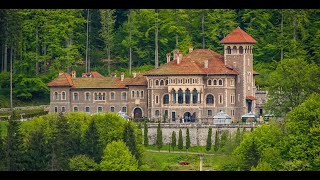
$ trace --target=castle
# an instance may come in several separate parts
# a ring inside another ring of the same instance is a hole
[[[124,77],[123,72],[118,78],[114,73],[109,77],[105,77],[96,72],[83,73],[81,78],[76,77],[76,72],[72,71],[71,75],[64,72],[60,72],[58,77],[49,83],[50,91],[50,112],[59,112],[82,111],[90,114],[100,112],[122,112],[135,119],[143,118],[160,119],[166,119],[170,122],[176,122],[182,118],[187,122],[201,122],[201,119],[212,119],[218,112],[223,111],[231,117],[235,121],[241,120],[241,116],[249,112],[253,112],[258,115],[263,113],[263,105],[265,101],[265,91],[257,91],[255,84],[255,76],[259,74],[253,70],[253,44],[258,42],[239,27],[238,27],[219,42],[224,45],[224,54],[221,55],[209,49],[197,49],[189,48],[189,53],[184,55],[177,50],[174,51],[172,60],[170,52],[167,55],[167,59],[166,63],[143,74],[138,74],[134,73],[132,78]]]

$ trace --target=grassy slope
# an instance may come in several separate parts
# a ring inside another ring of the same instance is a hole
[[[170,153],[146,152],[144,161],[146,165],[147,166],[143,169],[149,171],[199,171],[200,163],[200,159],[199,155],[193,154],[176,154]],[[212,170],[219,170],[219,165],[222,160],[223,162],[224,156],[208,155],[204,155],[203,162],[203,171]],[[189,165],[181,165],[178,163],[183,161],[185,161],[189,163]]]

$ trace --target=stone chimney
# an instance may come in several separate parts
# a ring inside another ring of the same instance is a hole
[[[124,79],[124,72],[121,72],[121,78],[120,76],[122,82]]]
[[[166,54],[167,59],[167,63],[169,63],[170,62],[171,54],[169,53]]]
[[[73,70],[72,73],[72,78],[76,78],[76,71]]]
[[[182,53],[179,53],[177,59],[177,64],[180,64],[181,61],[183,56]]]
[[[116,77],[116,73],[114,72],[112,72],[111,75],[111,77]]]
[[[137,73],[135,72],[131,73],[133,74],[133,78],[135,78]]]
[[[208,68],[208,60],[205,60],[204,63],[204,68]]]
[[[178,58],[179,50],[175,49],[177,50],[174,50],[174,59],[173,57],[174,60]]]
[[[59,71],[59,75],[60,77],[63,73],[64,75],[64,71]]]
[[[189,52],[190,54],[193,50],[193,47],[189,47]]]

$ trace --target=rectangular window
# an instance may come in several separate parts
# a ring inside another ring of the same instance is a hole
[[[234,110],[231,110],[231,116],[234,116]]]
[[[127,107],[122,107],[122,112],[126,113],[127,111]]]
[[[54,112],[58,112],[58,107],[54,107]]]
[[[115,112],[115,108],[114,107],[110,107],[110,111],[113,112]]]
[[[219,103],[222,104],[223,102],[223,97],[220,93],[219,95]]]
[[[208,110],[208,116],[212,116],[212,110]]]
[[[234,86],[234,79],[231,79],[230,82],[230,86]]]
[[[164,111],[165,117],[166,118],[168,118],[168,110],[166,110]]]
[[[155,103],[158,104],[159,102],[159,96],[155,96],[157,97],[154,99],[156,99]]]
[[[74,107],[73,110],[74,112],[78,112],[78,107]]]
[[[78,93],[74,93],[74,97],[73,100],[78,101],[79,99]]]
[[[85,107],[86,112],[90,112],[90,107]]]
[[[64,113],[65,111],[65,107],[63,105],[61,108],[61,112]]]
[[[102,112],[103,109],[100,105],[98,108],[98,112]]]
[[[231,104],[234,104],[235,102],[235,96],[236,95],[232,94],[230,100],[231,100]]]

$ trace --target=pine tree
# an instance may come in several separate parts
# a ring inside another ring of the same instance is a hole
[[[179,132],[178,143],[178,149],[181,150],[183,149],[183,140],[182,135],[182,131],[180,128]]]
[[[236,134],[235,137],[235,145],[238,146],[240,144],[241,140],[240,128],[237,128]]]
[[[42,127],[35,129],[34,131],[30,133],[31,137],[29,137],[29,140],[27,145],[26,156],[28,157],[26,161],[26,170],[29,171],[40,171],[47,170],[47,166],[50,160],[48,156],[50,152],[49,146],[47,146],[45,138],[44,128]]]
[[[148,147],[147,146],[149,145],[148,136],[148,127],[146,121],[144,123],[144,146]]]
[[[220,144],[219,146],[220,141],[219,138],[218,130],[217,128],[215,135],[215,140],[214,151],[217,152],[219,148]]]
[[[123,141],[126,145],[132,154],[138,162],[139,167],[142,164],[141,159],[141,155],[137,148],[136,139],[136,135],[135,135],[133,126],[132,122],[127,122],[124,126],[123,137]]]
[[[174,130],[172,133],[171,144],[171,146],[174,152],[174,148],[176,147],[176,134]]]
[[[142,139],[143,141],[142,136],[142,130],[141,123],[138,124],[137,133],[137,141],[136,139],[137,144],[141,145],[142,143]]]
[[[23,146],[22,137],[20,131],[20,122],[18,121],[14,121],[12,118],[9,122],[7,130],[6,145],[6,151],[7,169],[8,171],[12,171],[23,170],[22,168],[23,165],[21,161],[23,160],[23,153],[22,144]],[[14,117],[14,114],[11,116]]]
[[[4,143],[2,136],[2,130],[0,127],[0,171],[4,171],[5,169],[5,156],[6,158],[5,154],[5,150]]]
[[[189,130],[187,127],[186,136],[186,149],[188,150],[190,147],[190,142],[191,144],[190,140],[190,137]]]
[[[208,131],[207,142],[206,147],[206,151],[210,151],[211,150],[212,142],[212,128],[210,127]]]
[[[253,139],[248,149],[245,153],[245,164],[248,171],[249,169],[250,171],[251,167],[256,167],[258,165],[260,158],[260,154],[254,141],[254,139]]]
[[[102,154],[102,150],[100,154],[99,148],[99,144],[98,141],[99,137],[96,125],[94,120],[91,120],[88,127],[85,132],[83,143],[83,153],[87,155],[91,158],[95,160],[95,162],[99,162],[101,158]]]
[[[158,150],[160,151],[160,149],[161,149],[163,144],[162,137],[162,132],[160,124],[160,122],[158,123],[157,132],[156,145]]]

